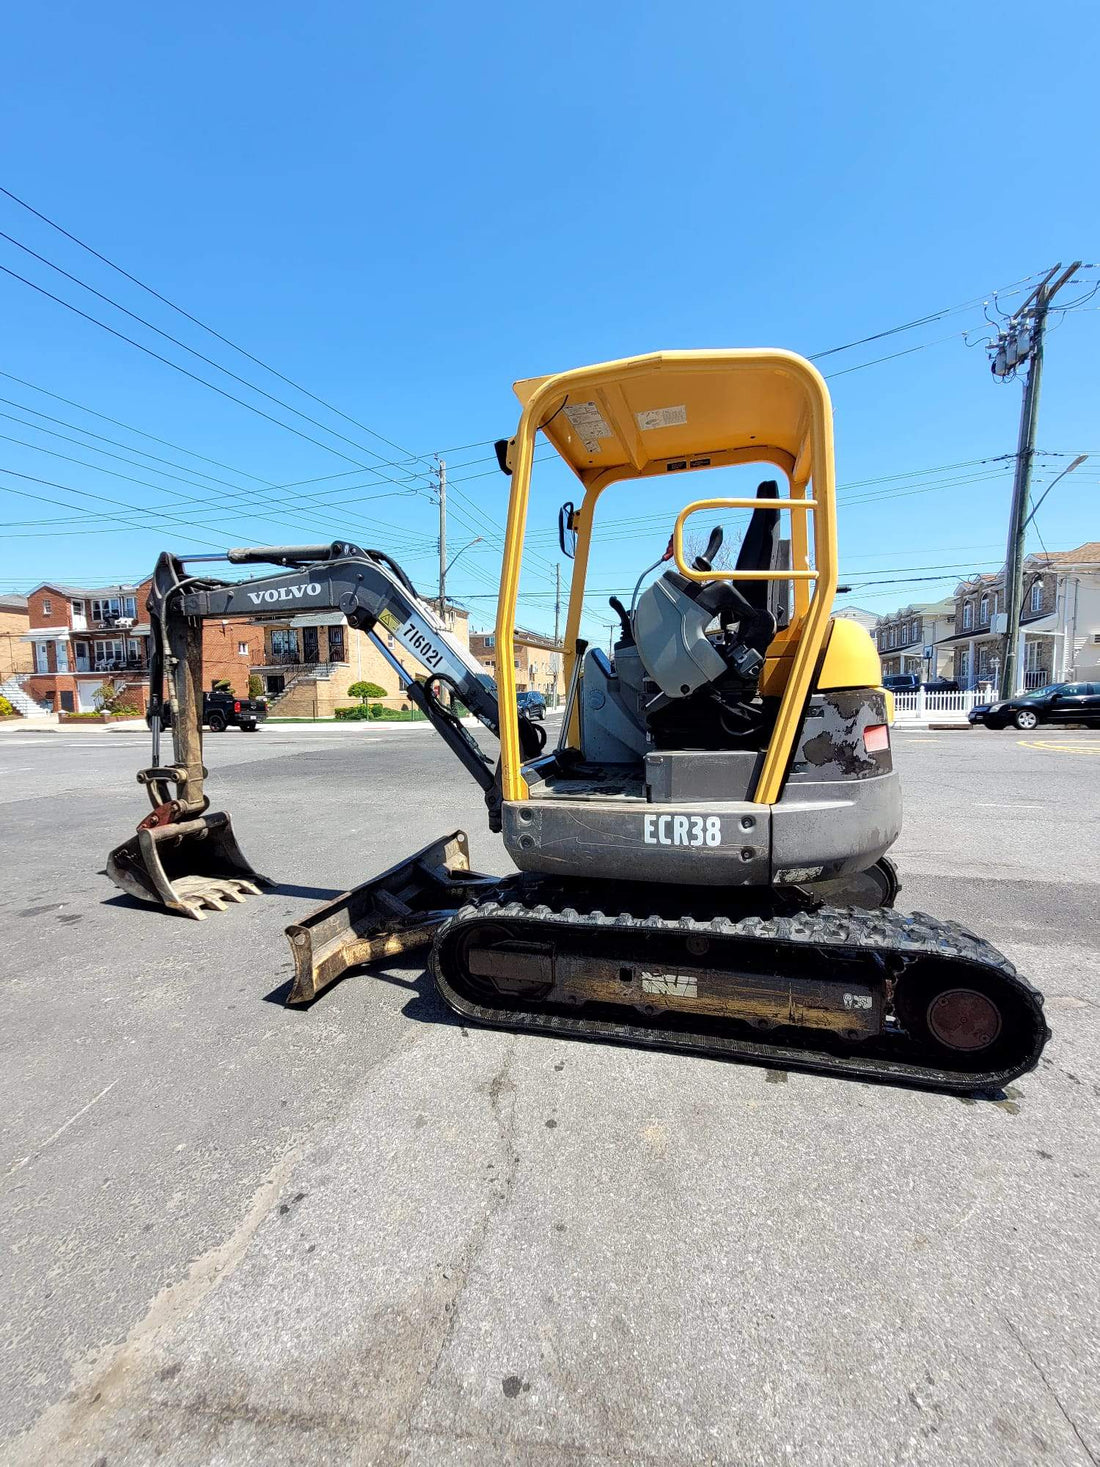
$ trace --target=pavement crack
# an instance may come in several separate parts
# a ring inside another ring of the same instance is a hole
[[[470,1235],[460,1263],[450,1269],[452,1286],[444,1303],[445,1322],[430,1364],[425,1368],[423,1385],[415,1394],[402,1421],[396,1423],[388,1438],[392,1447],[401,1436],[407,1443],[415,1430],[414,1419],[421,1405],[433,1386],[450,1342],[456,1332],[461,1312],[461,1302],[473,1272],[487,1244],[491,1227],[496,1217],[507,1208],[513,1194],[520,1156],[515,1149],[515,1122],[516,1090],[511,1075],[517,1040],[510,1036],[501,1062],[485,1090],[498,1134],[498,1144],[502,1157],[500,1174],[493,1183],[494,1193]],[[404,1460],[409,1450],[407,1446],[399,1452],[399,1460]]]
[[[50,1407],[18,1442],[18,1448],[9,1460],[14,1465],[57,1461],[63,1449],[85,1441],[84,1434],[97,1416],[120,1406],[135,1383],[144,1360],[160,1336],[191,1314],[206,1296],[239,1264],[258,1228],[275,1205],[304,1149],[300,1143],[281,1158],[255,1190],[240,1222],[229,1237],[194,1260],[181,1280],[165,1286],[152,1300],[145,1314],[119,1345],[92,1353],[74,1372],[73,1386],[64,1398]]]
[[[1100,1461],[1083,1438],[1075,1422],[1066,1409],[1043,1369],[1014,1323],[1003,1315],[1004,1322],[1015,1338],[1067,1423],[1093,1467],[1100,1467]]]

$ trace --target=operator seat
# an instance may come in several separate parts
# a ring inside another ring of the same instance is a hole
[[[646,717],[657,747],[698,748],[731,748],[757,741],[766,733],[772,714],[755,701],[757,677],[776,629],[776,619],[769,607],[769,581],[753,579],[693,582],[670,570],[661,579],[682,598],[678,604],[686,610],[691,602],[697,610],[690,614],[699,656],[714,669],[702,680],[697,673],[693,690],[682,697],[666,697],[650,705]],[[735,571],[773,569],[778,546],[779,510],[762,502],[754,510],[738,553]],[[721,543],[721,530],[716,529],[704,554],[695,558],[693,569],[707,571]],[[757,488],[757,501],[778,499],[777,481],[762,481]],[[721,623],[724,635],[719,642],[701,636],[705,626],[715,619]]]

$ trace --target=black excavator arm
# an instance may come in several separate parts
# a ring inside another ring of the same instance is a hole
[[[175,820],[202,815],[207,807],[202,759],[202,623],[211,618],[258,617],[277,610],[289,613],[332,611],[344,614],[350,626],[363,630],[403,684],[409,701],[423,713],[484,791],[491,827],[499,830],[500,797],[497,771],[468,730],[432,689],[444,685],[493,734],[499,736],[498,708],[494,683],[416,590],[400,566],[383,552],[339,541],[327,546],[263,547],[229,550],[224,558],[234,564],[264,564],[282,567],[278,573],[241,582],[189,575],[184,561],[165,553],[158,559],[148,604],[153,641],[149,706],[153,743],[151,767],[139,773],[155,811],[170,807]],[[415,657],[428,676],[424,681],[412,680],[381,634],[386,634]],[[538,752],[544,736],[541,730],[524,719],[520,730],[529,758]],[[162,727],[170,721],[174,747],[174,763],[163,765],[160,752]],[[172,718],[164,719],[165,686]]]
[[[152,630],[149,713],[152,742],[151,764],[137,773],[153,807],[133,836],[110,853],[106,872],[124,892],[198,920],[271,884],[250,865],[237,844],[228,814],[209,811],[202,754],[203,621],[269,613],[338,612],[368,636],[399,679],[410,702],[422,711],[482,789],[492,830],[500,830],[500,773],[456,714],[437,696],[436,687],[445,687],[499,738],[499,716],[495,685],[477,661],[448,630],[397,563],[382,552],[339,541],[329,545],[235,549],[223,556],[179,557],[160,555],[147,605]],[[331,979],[363,949],[351,927],[372,931],[377,927],[376,897],[389,917],[412,910],[405,898],[415,889],[421,910],[428,892],[435,905],[443,892],[454,899],[488,879],[470,872],[464,836],[439,845],[438,860],[426,860],[435,847],[380,881],[348,893],[335,919],[325,907],[308,922],[334,928],[325,957],[314,960],[313,937],[292,936],[296,963],[307,971],[296,989],[301,1002],[318,990],[322,966]],[[189,572],[197,560],[277,566],[278,572],[247,581],[231,581]],[[527,758],[539,753],[546,737],[540,726],[520,719],[521,746]],[[414,680],[388,646],[389,637],[412,654],[427,676]],[[161,760],[162,734],[170,723],[173,761]]]

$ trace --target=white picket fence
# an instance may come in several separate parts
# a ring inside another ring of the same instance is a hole
[[[895,694],[895,717],[898,722],[910,721],[921,722],[931,719],[952,722],[966,722],[968,713],[977,704],[993,701],[993,693],[975,689],[957,692],[927,691],[923,686],[915,692],[901,692]]]

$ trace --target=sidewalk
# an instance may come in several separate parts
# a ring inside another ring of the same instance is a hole
[[[82,733],[87,732],[97,735],[118,731],[132,732],[136,731],[147,732],[145,722],[142,718],[121,720],[108,723],[100,723],[90,719],[82,722],[61,725],[57,713],[2,721],[0,725],[0,736],[11,733],[60,733],[75,729]]]

